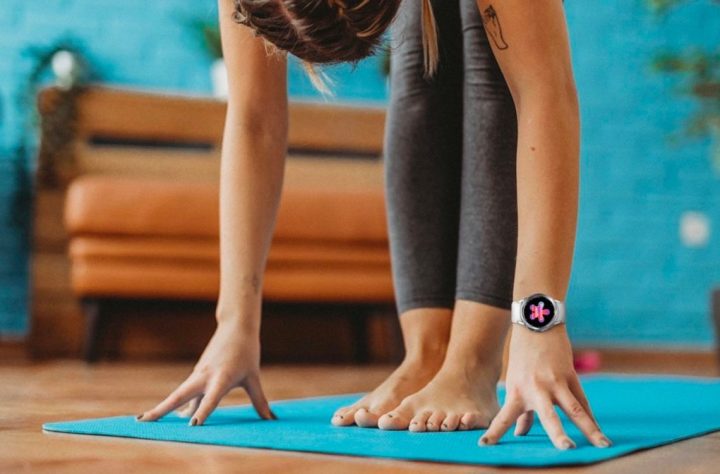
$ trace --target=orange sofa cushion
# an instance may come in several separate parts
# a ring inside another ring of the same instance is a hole
[[[70,239],[71,278],[74,291],[79,296],[100,296],[217,299],[219,289],[219,186],[213,183],[175,182],[147,178],[83,175],[71,183],[66,197],[64,220]],[[263,290],[264,298],[285,301],[390,302],[393,296],[384,202],[381,190],[292,188],[284,190],[268,259]]]

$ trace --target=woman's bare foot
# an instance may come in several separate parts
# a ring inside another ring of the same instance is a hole
[[[396,408],[380,417],[377,427],[388,430],[433,431],[449,431],[486,428],[499,409],[496,387],[501,371],[503,346],[509,323],[509,311],[458,299],[452,325],[452,333],[445,361],[442,367],[431,381],[418,392],[406,397]]]
[[[335,426],[345,426],[354,424],[364,427],[377,427],[379,417],[395,407],[407,396],[418,391],[430,381],[443,364],[451,327],[452,310],[443,308],[423,308],[405,311],[400,318],[406,350],[406,357],[399,367],[382,383],[374,390],[352,405],[336,411],[331,421]]]

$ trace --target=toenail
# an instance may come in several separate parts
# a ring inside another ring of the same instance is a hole
[[[144,414],[144,413],[136,416],[136,420],[141,420],[143,418]]]
[[[419,424],[418,423],[417,421],[414,421],[410,424],[415,425]]]
[[[389,419],[390,418],[393,418],[393,415],[392,414],[388,414]]]
[[[442,428],[447,429],[448,427],[448,425],[447,424],[443,424],[442,427]]]

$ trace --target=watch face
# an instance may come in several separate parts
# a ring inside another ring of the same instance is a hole
[[[556,310],[554,304],[546,297],[542,295],[533,295],[526,300],[523,309],[522,313],[525,323],[535,329],[541,329],[549,325],[556,315]]]

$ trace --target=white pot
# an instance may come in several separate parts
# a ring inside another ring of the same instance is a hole
[[[221,58],[214,61],[211,67],[211,75],[213,90],[213,96],[221,98],[227,98],[228,94],[228,82],[226,65],[224,59]]]

